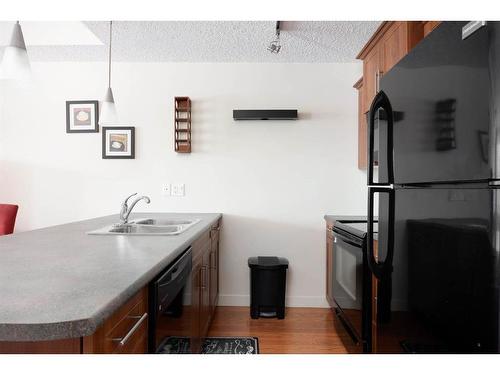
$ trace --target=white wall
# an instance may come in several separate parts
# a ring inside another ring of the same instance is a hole
[[[324,214],[364,214],[366,205],[365,174],[357,169],[357,97],[352,85],[361,75],[361,65],[355,64],[232,64],[114,63],[113,87],[123,123],[136,127],[136,160],[101,160],[101,134],[65,134],[65,100],[101,99],[106,85],[106,68],[104,63],[34,63],[33,68],[37,79],[32,88],[3,87],[3,104],[0,108],[0,202],[16,202],[21,205],[16,230],[25,230],[118,212],[121,199],[133,191],[152,197],[152,204],[136,206],[140,211],[219,212],[224,214],[221,256],[221,304],[248,304],[249,274],[246,262],[249,256],[271,254],[288,257],[290,263],[287,304],[295,306],[324,306],[325,255]],[[177,155],[173,150],[173,99],[175,95],[189,95],[193,102],[193,153]],[[274,108],[298,108],[299,121],[234,122],[231,117],[233,108]],[[186,183],[186,197],[162,197],[160,188],[164,182]]]

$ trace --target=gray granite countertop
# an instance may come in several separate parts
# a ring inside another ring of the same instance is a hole
[[[118,222],[118,215],[109,216],[30,231],[0,237],[0,341],[37,341],[85,336],[91,334],[119,307],[144,286],[223,215],[214,213],[194,213],[190,214],[164,213],[136,213],[130,218],[200,218],[200,222],[178,235],[172,236],[131,236],[89,235],[85,232]]]

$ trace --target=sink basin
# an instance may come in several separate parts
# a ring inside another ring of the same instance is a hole
[[[173,225],[169,226],[160,226],[144,225],[126,224],[124,225],[119,225],[112,227],[109,231],[110,233],[129,234],[176,234],[181,233],[182,227]]]
[[[151,225],[160,226],[181,225],[183,226],[188,225],[190,226],[200,221],[199,219],[192,220],[188,219],[154,219],[148,218],[146,219],[136,219],[131,222],[131,223],[141,225]]]
[[[94,231],[88,232],[88,234],[95,235],[130,235],[159,236],[164,235],[168,236],[181,234],[201,220],[199,219],[162,219],[143,218],[139,219],[135,219],[126,224],[114,224]]]

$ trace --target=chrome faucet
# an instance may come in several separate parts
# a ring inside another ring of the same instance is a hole
[[[129,215],[134,207],[139,201],[144,200],[148,205],[150,202],[150,198],[146,196],[140,196],[135,199],[130,205],[130,207],[129,208],[128,201],[129,199],[134,196],[138,193],[134,193],[126,198],[122,204],[120,212],[120,220],[121,224],[127,224]]]

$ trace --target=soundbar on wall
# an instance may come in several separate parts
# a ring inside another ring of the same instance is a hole
[[[298,117],[298,111],[295,109],[266,110],[247,110],[237,109],[233,111],[233,119],[236,120],[296,120]]]

